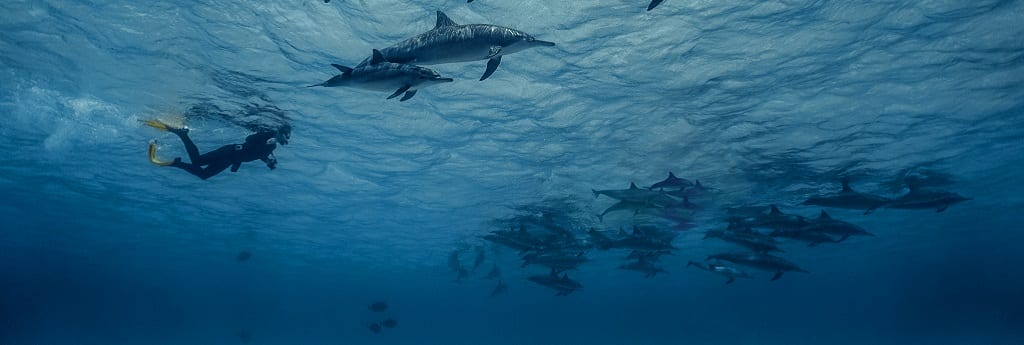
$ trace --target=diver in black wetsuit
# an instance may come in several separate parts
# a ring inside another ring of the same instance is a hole
[[[176,134],[182,140],[191,163],[184,163],[179,156],[171,162],[158,161],[155,156],[155,143],[150,145],[149,153],[151,161],[155,164],[180,168],[204,180],[216,175],[230,166],[232,172],[236,172],[242,163],[261,160],[272,170],[276,168],[277,160],[273,153],[278,143],[285,145],[289,137],[288,131],[262,131],[248,136],[243,144],[226,145],[204,154],[199,154],[199,150],[188,136],[188,128],[178,128],[170,126],[157,120],[146,121],[147,125]]]

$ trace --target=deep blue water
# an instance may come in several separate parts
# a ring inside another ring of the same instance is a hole
[[[1024,1],[666,1],[649,13],[643,0],[516,1],[478,0],[269,1],[6,1],[0,2],[0,304],[0,344],[798,344],[1017,344],[1024,341],[1024,88]],[[692,229],[672,232],[675,250],[658,264],[668,272],[651,277],[621,269],[629,250],[585,249],[588,261],[568,274],[585,288],[563,297],[526,279],[548,271],[538,266],[520,267],[519,252],[483,240],[484,235],[548,216],[586,245],[588,229],[615,231],[650,222],[652,217],[621,212],[595,217],[614,202],[590,191],[652,185],[671,172],[714,189],[692,200],[702,208],[691,217]],[[799,205],[809,196],[838,191],[844,177],[859,191],[895,198],[908,192],[908,181],[974,198],[941,212],[882,208],[872,213],[828,208],[831,215],[876,234],[813,247],[784,239],[781,254],[811,273],[788,273],[776,282],[764,271],[726,286],[724,278],[684,266],[735,246],[703,238],[706,231],[726,228],[726,207],[777,204],[783,212],[815,218],[823,208]],[[456,82],[424,89],[410,101],[385,100],[387,93],[341,88],[303,88],[336,74],[330,63],[354,66],[371,52],[434,27],[436,9],[445,11],[455,22],[496,24],[520,29],[557,45],[510,54],[490,79],[479,82],[485,62],[428,66]],[[241,141],[254,126],[293,128],[291,142],[275,151],[281,166],[272,172],[256,161],[204,181],[177,169],[153,166],[146,160],[146,144],[156,138],[163,158],[185,155],[175,136],[143,126],[139,120],[184,116],[201,150]],[[458,265],[471,266],[478,246],[484,248],[485,262],[460,282],[449,264],[451,253],[461,253]],[[482,277],[497,265],[509,291],[489,298],[496,282]],[[400,325],[375,335],[366,325],[392,316]],[[390,305],[387,312],[373,313],[366,306],[381,299]]]

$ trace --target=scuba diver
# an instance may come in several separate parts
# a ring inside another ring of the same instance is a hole
[[[291,134],[286,130],[279,130],[275,131],[263,130],[254,134],[247,136],[243,144],[225,145],[215,150],[200,155],[197,147],[188,136],[189,129],[185,127],[175,127],[154,118],[144,122],[145,125],[175,134],[182,140],[191,163],[185,163],[179,156],[170,162],[162,161],[156,158],[156,141],[151,142],[149,146],[149,158],[152,163],[159,166],[177,167],[205,180],[220,173],[230,166],[232,172],[236,172],[242,163],[261,160],[272,170],[276,168],[277,160],[273,153],[278,143],[286,145]]]

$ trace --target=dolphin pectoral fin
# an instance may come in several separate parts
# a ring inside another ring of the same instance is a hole
[[[388,99],[392,99],[408,91],[411,86],[407,85],[400,88],[388,97],[386,98]]]
[[[658,5],[664,1],[665,0],[652,0],[647,9],[647,11],[650,11],[657,7]]]
[[[780,272],[776,272],[774,276],[771,279],[771,281],[773,281],[777,280],[782,277],[782,275],[785,273],[782,271],[778,271]]]
[[[730,284],[734,282],[735,280],[735,278],[730,277],[726,282],[725,284]]]
[[[851,236],[849,235],[844,235],[836,242],[841,242],[849,238]]]
[[[408,100],[415,96],[417,92],[417,90],[409,90],[411,91],[407,91],[404,96],[399,100],[402,102],[406,101]]]
[[[502,50],[502,46],[496,46],[491,46],[489,49],[488,56],[487,54],[486,58],[491,59],[496,57],[499,56]]]
[[[485,72],[480,79],[481,82],[486,79],[492,75],[497,69],[501,62],[501,56],[497,56],[488,60],[487,66]]]
[[[935,211],[938,213],[944,212],[948,207],[949,205],[947,204],[945,204],[941,206]]]
[[[875,207],[871,207],[873,208],[869,208],[862,214],[867,215],[873,213],[873,211],[877,208]]]

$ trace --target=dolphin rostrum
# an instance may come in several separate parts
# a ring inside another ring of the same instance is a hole
[[[496,70],[503,56],[535,47],[556,45],[555,43],[538,40],[524,32],[509,28],[486,24],[457,24],[441,11],[437,11],[437,20],[433,29],[381,50],[383,56],[387,61],[395,63],[425,65],[467,62],[482,60],[488,60],[486,71],[479,80],[485,80]],[[369,59],[359,65],[362,66],[369,63]]]
[[[436,84],[452,82],[452,78],[443,78],[433,70],[417,66],[387,62],[379,50],[375,49],[369,63],[353,68],[332,64],[336,68],[343,73],[320,84],[309,86],[311,87],[320,86],[329,87],[346,86],[378,91],[395,91],[388,98],[389,100],[405,93],[399,101],[405,101],[415,96],[419,88]]]

